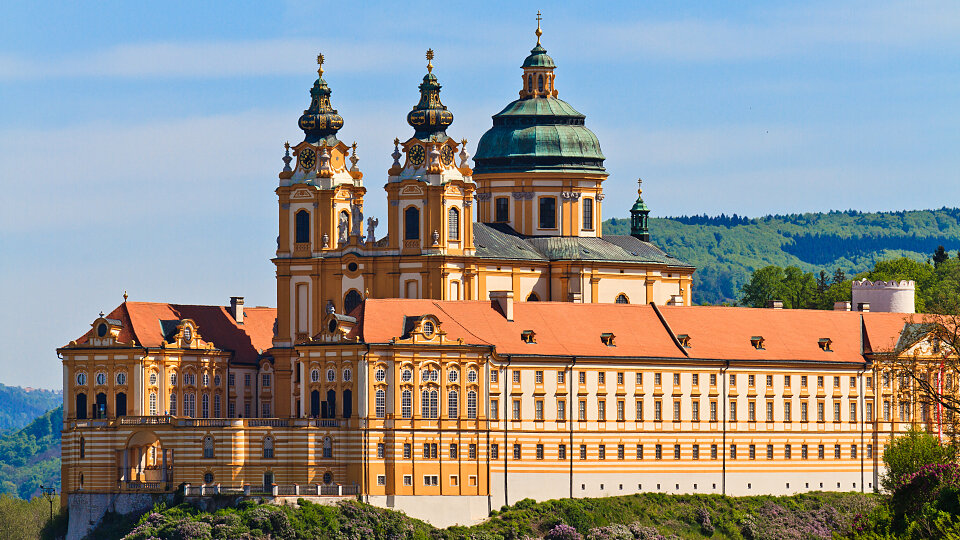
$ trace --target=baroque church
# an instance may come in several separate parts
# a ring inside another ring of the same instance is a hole
[[[413,134],[395,146],[384,182],[388,206],[379,238],[380,217],[364,217],[365,175],[358,168],[357,148],[338,138],[345,121],[334,107],[321,56],[308,107],[298,121],[304,140],[286,148],[278,183],[277,308],[247,307],[239,296],[223,307],[127,301],[94,319],[88,332],[58,350],[63,360],[64,412],[61,499],[70,506],[71,536],[79,537],[109,509],[131,508],[181,492],[189,498],[225,494],[247,497],[357,497],[443,525],[477,522],[496,508],[526,498],[604,496],[641,492],[753,494],[824,490],[872,490],[876,485],[884,436],[917,421],[911,412],[896,414],[895,387],[876,362],[898,342],[905,319],[901,313],[690,307],[693,268],[651,244],[647,206],[639,195],[633,207],[613,207],[613,214],[631,213],[631,235],[602,235],[604,155],[583,114],[559,98],[555,63],[541,43],[538,24],[536,45],[523,61],[518,97],[493,116],[493,125],[480,139],[471,163],[466,141],[449,135],[455,115],[443,105],[431,50],[414,108],[406,115]]]

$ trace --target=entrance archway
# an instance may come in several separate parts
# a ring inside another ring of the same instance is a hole
[[[174,449],[165,448],[155,433],[151,431],[140,431],[133,434],[128,440],[124,449],[117,451],[117,468],[119,472],[118,481],[123,489],[147,491],[165,491],[170,490],[174,480],[173,470]]]

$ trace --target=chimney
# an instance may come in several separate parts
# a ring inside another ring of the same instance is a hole
[[[767,303],[767,308],[776,309],[783,309],[783,301],[781,300],[769,300]]]
[[[833,311],[851,311],[851,307],[852,305],[850,301],[840,301],[834,303]]]
[[[870,303],[868,302],[861,302],[857,304],[857,307],[858,311],[863,312],[870,312]]]
[[[514,295],[513,291],[490,291],[489,296],[491,301],[491,305],[497,308],[505,317],[509,321],[513,322],[513,313]]]
[[[244,304],[244,297],[231,297],[230,302],[230,311],[237,324],[243,324],[244,320],[243,308]]]

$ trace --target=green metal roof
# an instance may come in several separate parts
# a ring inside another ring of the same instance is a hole
[[[546,54],[547,50],[538,43],[531,51],[531,53],[525,60],[522,66],[524,68],[534,67],[555,68],[556,66],[552,58]]]

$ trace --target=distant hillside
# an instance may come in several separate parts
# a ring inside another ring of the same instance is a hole
[[[22,428],[49,410],[62,405],[62,392],[40,389],[28,389],[0,384],[0,432]]]
[[[837,267],[849,275],[872,268],[874,261],[902,256],[925,261],[940,244],[953,253],[960,249],[960,207],[931,210],[866,213],[852,210],[745,218],[740,216],[688,216],[650,219],[650,231],[653,242],[669,253],[697,267],[694,277],[694,303],[735,302],[740,296],[740,287],[748,281],[753,270],[769,265],[787,266],[796,265],[806,272],[827,271],[831,276]],[[629,234],[629,220],[613,218],[603,223],[605,234]]]
[[[19,431],[8,433],[0,437],[0,492],[25,499],[38,495],[40,485],[56,487],[59,491],[60,481],[60,457],[63,413],[62,406],[47,412]]]

